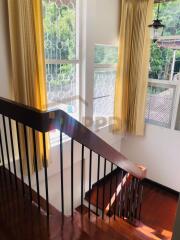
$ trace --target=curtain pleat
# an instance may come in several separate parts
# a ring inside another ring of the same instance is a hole
[[[149,58],[150,48],[150,39],[148,25],[151,21],[152,17],[153,0],[122,0],[121,7],[120,32],[119,43],[119,57],[117,69],[115,92],[114,117],[115,118],[114,127],[115,132],[127,133],[131,133],[137,135],[144,135],[144,118],[145,112],[146,98],[148,75]]]
[[[47,97],[45,75],[44,41],[43,39],[44,33],[43,34],[42,11],[42,0],[7,0],[7,4],[9,21],[10,45],[11,49],[12,75],[11,79],[13,92],[15,101],[34,107],[40,110],[47,110]],[[41,169],[43,165],[43,145],[42,136],[40,133],[36,133],[36,138],[38,162],[38,168]],[[30,161],[31,171],[34,172],[34,150],[33,146],[32,133],[31,129],[28,129],[28,137]],[[23,158],[23,168],[26,173],[26,159],[24,137],[23,130],[23,126],[20,125],[21,146],[21,150]],[[47,136],[47,149],[49,149],[49,139]]]

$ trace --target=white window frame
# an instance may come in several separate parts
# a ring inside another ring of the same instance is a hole
[[[82,67],[81,65],[82,63],[81,55],[82,56],[81,50],[80,48],[82,40],[82,33],[81,18],[82,6],[81,1],[83,0],[76,0],[76,55],[76,59],[69,60],[53,59],[45,59],[45,64],[72,64],[76,66],[76,95],[75,97],[77,98],[76,103],[78,107],[78,120],[80,119],[81,113],[81,109],[79,101],[80,98],[78,97],[81,95],[80,91],[80,87],[82,80],[82,74],[81,76],[82,69],[81,71]],[[52,108],[51,106],[50,109],[56,107],[55,104]]]
[[[96,70],[106,70],[104,69],[111,70],[115,70],[116,72],[117,68],[117,64],[98,64],[94,62],[93,67],[93,89],[92,106],[92,114],[93,124],[93,128],[97,130],[96,127],[96,121],[98,121],[99,117],[97,117],[97,120],[95,115],[94,117],[94,111],[93,107],[94,103],[94,100],[96,100],[100,98],[109,97],[107,96],[94,97],[94,74]],[[99,45],[100,46],[104,46],[113,47],[117,48],[117,52],[118,51],[118,47],[117,45],[109,44],[95,44],[94,47],[94,53],[95,51],[95,47]],[[110,125],[113,123],[110,123],[108,118],[114,117],[112,116],[108,116],[106,120],[106,124],[103,126],[101,127],[105,127]],[[104,119],[104,116],[103,117]]]
[[[81,46],[82,42],[82,7],[83,9],[82,2],[84,0],[76,0],[76,46],[76,59],[69,60],[51,59],[45,59],[45,64],[74,64],[76,67],[76,94],[78,110],[78,120],[81,119],[82,112],[83,108],[81,105],[81,101],[80,101],[83,89],[81,88],[82,84],[82,55],[83,55]],[[55,133],[53,137],[51,134],[51,147],[55,147],[55,146],[59,145],[60,141],[59,137],[59,133],[56,134]],[[63,142],[69,141],[69,137],[65,135],[63,137]],[[53,107],[49,107],[49,109],[56,108],[55,104]]]

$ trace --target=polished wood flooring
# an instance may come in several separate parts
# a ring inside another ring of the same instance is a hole
[[[115,219],[107,217],[103,220],[92,213],[91,214],[90,222],[86,210],[82,215],[77,211],[75,211],[73,220],[71,217],[62,217],[61,213],[51,205],[50,208],[50,217],[48,222],[45,209],[45,202],[42,198],[41,201],[42,207],[40,211],[37,208],[35,192],[33,196],[34,201],[31,203],[27,186],[25,186],[25,197],[22,193],[22,185],[19,179],[17,182],[17,188],[16,188],[14,176],[11,176],[11,182],[10,180],[8,172],[2,168],[0,168],[0,240],[79,240],[97,239],[102,240],[141,240],[164,239],[170,239],[168,234],[172,229],[175,211],[176,211],[177,198],[160,191],[153,191],[153,187],[147,185],[145,188],[144,202],[142,210],[142,220],[145,223],[138,223],[137,226],[133,226],[121,219]],[[161,231],[155,232],[154,228],[158,226]],[[160,206],[155,206],[157,202]],[[158,196],[160,200],[156,200]],[[166,212],[162,210],[166,208]],[[162,215],[165,219],[161,219]],[[153,215],[154,215],[156,220],[154,220]],[[147,206],[151,205],[151,208]]]
[[[175,192],[167,189],[161,186],[145,180],[143,184],[144,188],[142,206],[141,215],[141,219],[135,223],[137,229],[141,232],[145,234],[150,235],[152,239],[163,239],[161,240],[171,239],[175,218],[177,206],[178,198],[178,194]],[[104,209],[108,215],[108,213],[106,210],[106,206],[108,205],[110,197],[110,180],[112,184],[111,186],[112,188],[112,196],[115,191],[115,174],[111,175],[107,176],[103,182],[95,183],[91,191],[91,204],[95,207],[98,205],[99,209],[103,210],[102,209],[103,183],[105,186],[105,207]],[[89,191],[86,194],[86,200],[89,201]],[[97,187],[99,192],[98,204],[97,203]],[[117,226],[117,222],[113,222],[114,227]],[[115,170],[114,173],[118,173]]]
[[[144,193],[142,209],[141,218],[141,222],[153,230],[155,235],[160,237],[160,239],[171,239],[175,218],[177,207],[178,198],[178,194],[172,191],[170,191],[161,187],[162,186],[155,185],[150,182],[145,182],[144,185]]]

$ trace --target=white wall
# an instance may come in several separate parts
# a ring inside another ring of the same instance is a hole
[[[153,125],[147,124],[144,137],[137,137],[127,136],[123,139],[121,151],[132,161],[140,164],[144,164],[147,168],[148,172],[147,173],[147,177],[152,180],[180,192],[180,132],[174,130],[168,129]]]
[[[94,28],[94,42],[97,44],[108,44],[117,45],[118,41],[119,30],[119,26],[120,14],[119,16],[120,10],[120,1],[118,0],[110,0],[112,1],[106,0],[94,0],[95,4],[95,13],[96,13],[93,30]]]

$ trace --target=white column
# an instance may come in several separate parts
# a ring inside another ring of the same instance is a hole
[[[173,80],[174,70],[175,64],[176,54],[176,50],[173,50],[173,63],[172,61],[171,71],[170,80]]]

